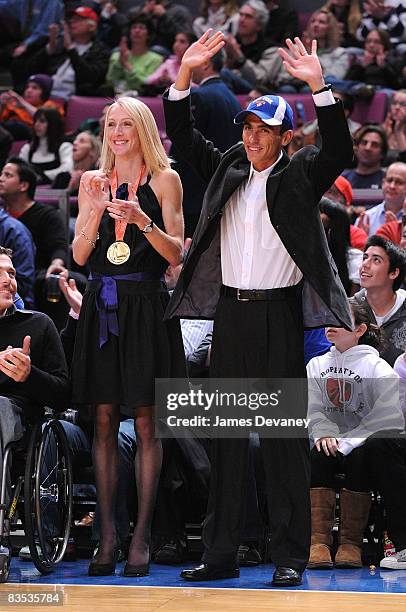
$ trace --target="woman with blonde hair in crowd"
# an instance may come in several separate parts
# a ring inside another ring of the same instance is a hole
[[[79,265],[89,264],[91,272],[78,323],[72,370],[74,403],[95,405],[93,456],[100,513],[100,547],[89,567],[89,576],[114,574],[119,545],[114,524],[114,511],[117,486],[117,436],[121,411],[135,417],[137,448],[135,467],[137,489],[138,513],[124,574],[130,578],[149,574],[151,524],[162,459],[162,446],[154,428],[154,377],[185,376],[181,335],[178,323],[164,323],[163,318],[169,297],[163,277],[168,264],[177,265],[182,261],[183,239],[182,189],[179,177],[172,169],[160,139],[154,117],[146,105],[134,98],[121,97],[107,109],[99,171],[85,173],[82,177],[79,193],[79,212],[73,244],[73,257]]]
[[[200,16],[195,19],[193,23],[193,29],[197,37],[203,36],[207,29],[211,28],[215,31],[221,30],[224,33],[230,33],[235,36],[237,32],[239,19],[239,11],[240,3],[236,0],[203,0],[201,7]]]
[[[58,189],[67,189],[71,195],[77,196],[81,177],[85,171],[96,169],[100,157],[101,145],[100,139],[88,131],[78,133],[73,142],[72,154],[73,164],[73,169],[69,172],[65,172],[58,174],[53,183],[52,187]]]
[[[360,0],[328,0],[321,8],[329,11],[333,14],[337,21],[341,37],[340,44],[344,47],[359,47],[359,42],[355,35],[361,19]]]
[[[306,30],[303,34],[303,41],[306,47],[310,49],[312,39],[317,41],[317,54],[324,73],[326,76],[326,81],[330,81],[330,76],[336,79],[343,79],[348,69],[349,63],[349,57],[346,50],[340,46],[340,33],[337,20],[330,11],[324,9],[320,9],[313,12],[308,23]],[[288,92],[307,91],[308,88],[303,87],[303,82],[298,81],[288,74],[285,68],[281,69],[277,85],[278,90],[282,92]]]

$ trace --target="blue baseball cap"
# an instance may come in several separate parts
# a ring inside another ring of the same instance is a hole
[[[293,129],[293,112],[291,107],[281,96],[273,95],[265,95],[256,99],[249,104],[246,110],[241,111],[234,117],[234,123],[238,124],[243,123],[244,120],[249,113],[253,113],[257,116],[265,123],[272,126],[284,125],[289,129]]]

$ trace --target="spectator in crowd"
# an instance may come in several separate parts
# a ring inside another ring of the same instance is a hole
[[[404,199],[402,212],[401,217],[402,218],[391,221],[387,221],[378,228],[376,235],[380,236],[395,243],[406,249],[406,231],[405,227],[406,223],[406,198]]]
[[[406,42],[406,7],[403,0],[394,0],[390,2],[386,0],[365,0],[363,3],[363,11],[362,18],[356,33],[357,40],[364,42],[369,32],[374,29],[386,30],[389,36],[391,44],[395,47]]]
[[[362,260],[362,251],[358,249],[354,248],[350,245],[350,220],[347,212],[344,206],[325,197],[320,200],[319,206],[321,218],[325,231],[330,250],[337,267],[340,279],[348,296],[353,295],[359,288],[359,270]]]
[[[352,135],[354,135],[357,130],[361,127],[361,124],[351,118],[351,115],[354,109],[354,97],[350,94],[342,91],[334,87],[334,94],[335,98],[340,99],[343,103],[344,109],[347,119],[348,126]]]
[[[11,258],[11,251],[0,246],[0,411],[1,415],[0,422],[1,437],[0,454],[0,461],[2,465],[4,449],[7,444],[21,438],[26,428],[30,427],[44,412],[45,406],[56,407],[59,411],[67,405],[69,389],[66,362],[59,336],[51,320],[43,313],[17,310],[13,303],[17,290],[16,274]]]
[[[101,145],[100,139],[89,132],[85,131],[78,134],[73,143],[72,153],[73,169],[69,172],[63,172],[57,175],[53,182],[53,188],[58,189],[67,189],[71,195],[77,195],[82,174],[86,171],[96,169],[100,155]]]
[[[13,75],[14,88],[20,91],[20,87],[24,84],[27,74],[25,70],[25,64],[32,54],[38,50],[45,42],[48,34],[48,27],[53,23],[58,23],[63,17],[64,8],[62,0],[0,0],[0,21],[2,25],[1,33],[2,37],[2,47],[0,51],[0,62],[3,62]],[[9,37],[14,28],[14,33]]]
[[[347,169],[341,174],[350,182],[353,189],[380,189],[385,172],[382,168],[382,162],[386,156],[388,147],[387,142],[386,133],[381,127],[374,125],[363,125],[356,133],[354,137],[354,150],[356,158],[356,167],[353,169]]]
[[[265,37],[268,42],[269,46],[285,46],[285,42],[286,38],[294,39],[299,33],[299,28],[297,11],[293,9],[289,6],[289,0],[266,0],[265,3],[269,13],[269,18],[264,33]]]
[[[98,31],[97,38],[109,48],[112,49],[118,46],[128,21],[126,15],[118,10],[119,0],[101,0],[100,5],[101,11],[99,16]]]
[[[152,22],[142,15],[138,15],[130,23],[129,35],[121,38],[119,51],[114,52],[111,56],[106,79],[108,84],[112,86],[116,92],[133,91],[140,92],[147,77],[154,73],[157,68],[162,64],[163,56],[150,50],[150,44],[153,33],[153,29]]]
[[[403,203],[406,196],[406,163],[400,162],[396,162],[390,165],[385,176],[382,181],[382,187],[384,199],[382,203],[376,205],[361,213],[357,221],[357,226],[364,230],[369,236],[375,234],[380,227],[386,223],[401,220],[403,212]]]
[[[179,4],[179,3],[168,0],[146,0],[141,12],[152,24],[154,33],[151,42],[154,46],[154,50],[158,51],[165,55],[169,55],[175,39],[176,33],[180,31],[192,31],[192,16],[190,12],[186,7]]]
[[[33,117],[33,135],[30,143],[25,143],[21,149],[19,155],[23,160],[30,163],[37,173],[39,184],[50,184],[59,173],[73,171],[72,147],[72,143],[65,140],[63,120],[58,110],[54,108],[39,108],[35,113]]]
[[[364,43],[364,53],[354,57],[353,61],[345,76],[345,80],[349,81],[348,90],[351,94],[363,97],[372,97],[376,89],[398,89],[400,83],[396,68],[389,56],[391,44],[386,30],[373,29],[368,34]]]
[[[318,127],[317,117],[311,121],[309,121],[300,126],[298,121],[297,126],[295,130],[293,138],[288,149],[289,156],[305,145],[309,144],[313,144],[320,148],[321,145]],[[354,108],[354,100],[352,95],[343,93],[334,88],[333,94],[336,99],[340,99],[343,103],[344,110],[350,132],[353,134],[362,126],[358,122],[354,121],[350,116]]]
[[[224,55],[223,50],[210,58],[203,66],[195,68],[193,75],[194,80],[201,85],[191,91],[191,103],[196,128],[222,152],[234,145],[241,139],[241,126],[234,124],[233,119],[242,108],[236,96],[227,88],[220,75],[223,64]],[[182,152],[177,150],[176,146],[171,149],[170,154],[176,161],[175,168],[181,177],[183,188],[183,207],[185,223],[185,233],[186,237],[192,237],[200,215],[202,203],[207,184],[186,161],[182,160]]]
[[[34,302],[35,257],[35,246],[31,234],[24,224],[12,217],[0,206],[0,245],[13,251],[13,263],[16,270],[16,276],[19,287],[19,293],[27,308],[34,308]],[[8,171],[5,168],[0,175],[0,192],[3,179],[7,180]]]
[[[365,304],[371,311],[377,325],[382,328],[386,340],[380,354],[393,368],[396,358],[406,350],[406,291],[400,288],[404,280],[406,272],[406,255],[404,249],[381,237],[376,235],[369,238],[365,247],[363,263],[360,268],[360,278],[361,290],[354,295],[354,299]]]
[[[3,167],[10,153],[11,147],[13,142],[13,138],[9,132],[0,124],[0,168]]]
[[[307,28],[303,35],[304,44],[309,48],[312,40],[317,40],[318,56],[327,80],[338,79],[342,79],[348,70],[349,62],[349,56],[345,48],[339,46],[340,38],[338,24],[333,14],[326,10],[321,9],[316,11],[312,14],[308,23]],[[298,81],[288,73],[286,69],[282,67],[279,72],[276,85],[279,91],[288,92],[306,91],[306,87],[303,83]]]
[[[400,91],[394,92],[390,103],[390,107],[388,111],[384,122],[382,126],[386,133],[388,141],[388,155],[392,157],[405,154],[406,148],[406,89],[401,89]],[[406,162],[406,158],[400,160]]]
[[[353,198],[353,193],[351,185],[347,179],[342,176],[336,178],[334,183],[324,195],[328,198],[346,207],[347,212],[351,220],[355,214],[356,215],[365,210],[365,207],[352,206]],[[364,230],[351,223],[350,228],[350,243],[352,247],[363,251],[368,236]]]
[[[226,42],[225,49],[227,57],[227,67],[239,76],[252,84],[252,89],[261,86],[272,89],[276,80],[282,64],[276,48],[269,45],[265,38],[265,30],[269,17],[269,11],[262,0],[247,0],[240,8],[237,34],[235,38],[231,33],[226,35]]]
[[[173,54],[169,57],[156,69],[154,73],[149,76],[145,79],[143,89],[144,93],[148,92],[148,94],[153,95],[159,92],[162,93],[175,79],[180,66],[181,60],[185,51],[197,39],[193,32],[178,32],[175,37],[175,41],[172,48]]]
[[[22,96],[13,91],[7,91],[0,95],[0,120],[5,128],[11,133],[15,140],[30,140],[32,136],[33,117],[39,107],[46,108],[57,108],[62,116],[64,113],[63,105],[58,105],[49,99],[52,87],[52,79],[49,75],[43,74],[37,74],[29,77],[25,86],[24,91]]]
[[[52,23],[49,28],[49,41],[47,45],[27,60],[27,73],[46,73],[53,76],[52,96],[67,99],[73,94],[87,96],[96,96],[100,87],[104,83],[107,71],[110,54],[110,50],[102,43],[96,39],[98,22],[98,15],[93,9],[83,6],[78,6],[68,16],[68,23]]]
[[[0,181],[0,195],[3,199],[6,209],[10,215],[20,220],[31,233],[36,249],[35,269],[36,269],[34,290],[36,308],[48,314],[54,321],[59,329],[65,324],[67,313],[67,307],[61,300],[55,303],[47,301],[47,278],[52,274],[58,274],[67,277],[69,256],[67,233],[62,217],[58,210],[51,206],[35,201],[36,175],[32,168],[22,159],[15,157],[11,157],[3,169]],[[70,273],[82,290],[86,284],[86,280],[80,273]]]
[[[236,0],[203,0],[199,16],[193,21],[193,29],[197,37],[202,36],[205,31],[210,28],[214,31],[220,30],[224,33],[231,33],[234,37],[237,33],[239,17],[239,9],[240,3]]]
[[[355,35],[361,19],[360,0],[328,0],[322,8],[330,11],[335,17],[338,23],[340,34],[340,45],[344,47],[358,47],[359,45]]]
[[[367,439],[380,432],[403,431],[404,420],[400,407],[398,377],[391,367],[379,356],[382,340],[382,333],[369,309],[363,304],[350,300],[355,327],[351,332],[341,328],[327,327],[326,336],[334,345],[327,354],[311,360],[307,367],[309,390],[309,407],[308,412],[310,436],[314,445],[311,455],[312,542],[308,567],[312,569],[329,569],[334,566],[331,556],[333,540],[332,531],[335,517],[336,495],[335,474],[345,472],[345,485],[340,492],[340,512],[339,543],[335,558],[334,567],[341,569],[362,568],[361,554],[364,530],[367,524],[371,502],[370,484],[366,445]]]
[[[384,569],[397,570],[406,570],[406,527],[404,519],[404,511],[406,499],[406,437],[401,435],[397,437],[376,437],[369,439],[366,448],[367,456],[372,480],[371,485],[380,492],[383,497],[385,513],[385,523],[389,538],[393,543],[397,554],[384,557],[380,562],[380,567]],[[401,394],[406,382],[406,352],[397,358],[393,368],[400,378]]]

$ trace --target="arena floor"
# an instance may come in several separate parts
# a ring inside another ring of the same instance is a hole
[[[207,583],[187,583],[179,577],[180,568],[152,564],[150,577],[130,579],[121,576],[122,564],[118,565],[115,576],[92,578],[87,577],[88,559],[61,563],[53,574],[42,577],[30,562],[23,562],[13,557],[10,575],[8,584],[0,585],[0,611],[5,612],[17,606],[28,612],[32,610],[44,610],[59,603],[62,607],[63,612],[77,612],[89,609],[99,612],[110,610],[153,612],[192,612],[243,611],[281,610],[302,611],[321,609],[332,606],[342,612],[356,612],[371,609],[378,611],[406,610],[406,571],[396,571],[365,568],[358,570],[306,571],[303,586],[285,590],[269,587],[274,567],[269,565],[241,569],[241,578]],[[30,604],[30,595],[49,593],[57,594],[52,604],[44,605]],[[20,601],[16,596],[20,593]]]

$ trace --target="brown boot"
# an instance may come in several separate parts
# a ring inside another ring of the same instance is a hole
[[[371,502],[371,496],[369,492],[356,492],[342,489],[340,496],[340,505],[341,509],[340,520],[339,545],[335,559],[335,567],[344,569],[349,568],[362,568],[361,555],[363,536],[368,519]]]
[[[333,540],[332,535],[332,530],[334,522],[334,518],[336,495],[334,489],[324,488],[310,488],[311,504],[311,512],[312,530],[310,556],[307,566],[310,569],[331,569],[333,565],[330,552]]]

